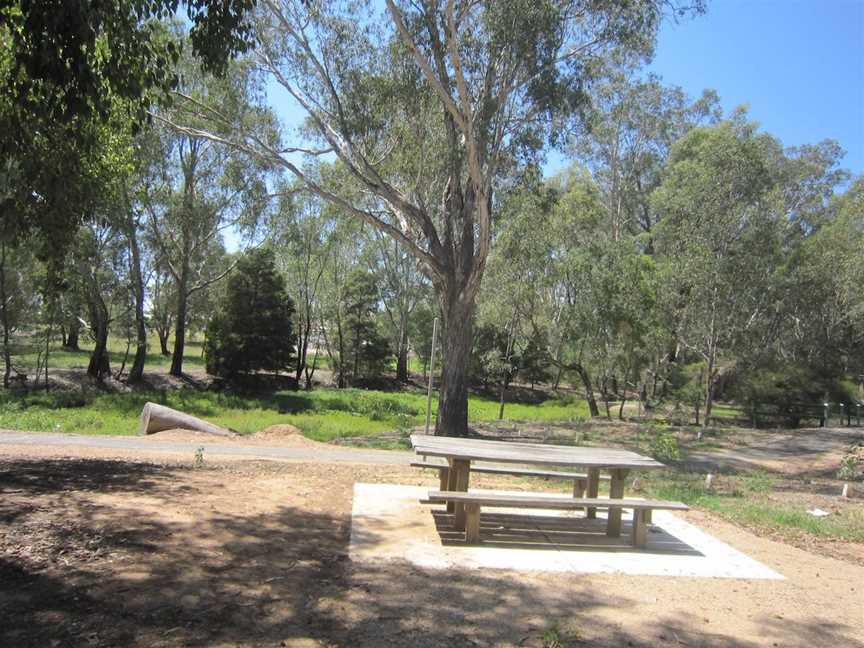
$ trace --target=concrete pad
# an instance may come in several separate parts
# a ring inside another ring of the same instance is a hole
[[[463,533],[452,530],[452,518],[442,506],[421,503],[431,489],[425,487],[359,483],[354,486],[351,535],[349,553],[351,560],[370,563],[405,560],[419,567],[437,569],[495,569],[584,573],[611,573],[722,578],[783,579],[781,575],[669,512],[655,510],[645,550],[630,546],[631,513],[624,511],[621,537],[609,539],[605,534],[605,513],[599,510],[597,520],[586,519],[583,512],[547,510],[524,510],[484,508],[481,515],[481,545],[466,546]]]

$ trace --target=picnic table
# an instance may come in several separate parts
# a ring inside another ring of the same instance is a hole
[[[447,463],[438,466],[441,470],[441,490],[453,493],[468,491],[472,463],[477,461],[535,466],[578,467],[587,469],[586,501],[595,505],[586,507],[586,515],[590,518],[596,517],[596,509],[603,506],[597,499],[601,470],[609,471],[610,478],[609,500],[621,500],[623,506],[625,480],[631,469],[656,469],[664,467],[663,463],[628,450],[609,448],[567,446],[521,442],[501,441],[436,436],[415,434],[411,436],[412,447],[419,456],[444,458]],[[607,528],[607,536],[619,537],[621,528],[622,507],[608,507]],[[465,529],[465,503],[459,498],[451,497],[452,511],[455,515],[455,527]],[[551,477],[552,470],[533,472]],[[634,510],[639,505],[626,500]],[[650,507],[646,517],[650,522]],[[660,501],[654,508],[662,508]],[[516,475],[522,471],[511,471]],[[533,474],[530,470],[523,474]],[[564,473],[562,479],[570,474]]]

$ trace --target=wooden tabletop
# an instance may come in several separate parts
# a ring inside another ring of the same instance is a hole
[[[411,436],[412,445],[417,454],[456,459],[543,465],[596,467],[603,468],[651,469],[662,468],[663,464],[651,458],[626,450],[610,448],[567,446],[505,441],[495,441],[415,434]]]

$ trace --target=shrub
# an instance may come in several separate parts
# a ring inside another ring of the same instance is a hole
[[[681,455],[680,449],[677,437],[672,433],[668,431],[658,431],[652,439],[650,443],[650,454],[656,459],[660,461],[672,461],[680,459]]]
[[[229,378],[262,370],[280,370],[288,367],[291,361],[294,339],[292,328],[293,303],[286,291],[284,279],[277,273],[272,252],[266,248],[249,252],[239,260],[235,271],[228,280],[226,292],[218,311],[209,321],[205,346],[206,370],[211,374]]]
[[[837,475],[838,480],[851,481],[864,478],[864,473],[859,472],[859,468],[862,464],[862,460],[860,455],[864,454],[864,446],[853,443],[841,459]]]

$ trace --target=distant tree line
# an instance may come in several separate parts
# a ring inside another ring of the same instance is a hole
[[[851,399],[864,369],[864,180],[843,170],[840,144],[829,141],[789,148],[751,122],[743,109],[723,115],[714,91],[695,99],[640,70],[668,3],[591,3],[590,27],[568,3],[388,3],[381,29],[373,11],[334,5],[319,13],[306,2],[275,3],[249,14],[250,3],[192,3],[194,28],[164,20],[172,4],[134,5],[109,20],[98,7],[69,9],[71,18],[95,27],[81,43],[50,21],[38,3],[1,3],[0,44],[2,155],[0,162],[0,323],[5,388],[22,379],[45,382],[53,348],[88,345],[88,374],[95,380],[144,381],[148,352],[171,356],[170,374],[181,377],[189,335],[205,338],[207,369],[224,377],[257,372],[285,372],[309,389],[326,366],[338,387],[407,380],[426,369],[435,317],[441,321],[439,423],[448,433],[465,434],[468,386],[505,394],[512,384],[578,387],[594,415],[623,416],[626,400],[678,403],[706,425],[718,398],[786,407],[818,398]],[[264,100],[267,79],[274,80],[308,113],[301,135],[287,133]],[[36,27],[76,64],[77,77],[26,38]],[[553,147],[565,153],[570,165],[555,177],[542,178],[543,155]],[[112,363],[109,342],[120,339],[127,352]],[[114,59],[109,42],[125,43],[130,57]],[[91,58],[102,47],[111,66]]]

